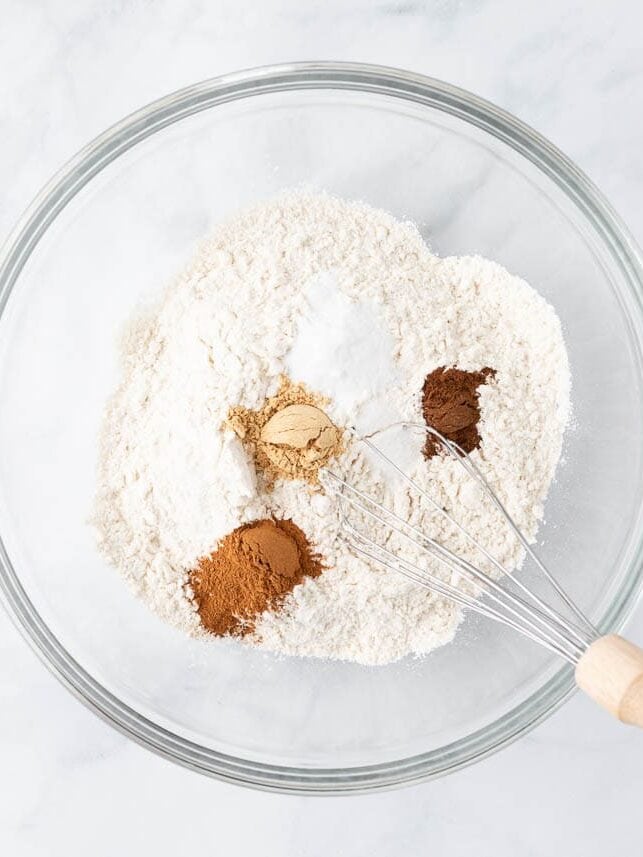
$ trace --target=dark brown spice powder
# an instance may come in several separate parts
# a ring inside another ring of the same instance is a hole
[[[478,388],[496,375],[495,369],[486,367],[479,371],[472,372],[451,368],[440,367],[427,375],[423,386],[422,397],[422,410],[426,424],[435,429],[448,439],[458,444],[465,452],[469,453],[480,446],[481,439],[478,429],[480,414],[478,398]],[[423,452],[426,458],[431,458],[440,451],[440,442],[428,433]]]

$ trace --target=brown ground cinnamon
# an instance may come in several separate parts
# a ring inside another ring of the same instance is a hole
[[[239,527],[223,539],[215,553],[203,558],[189,576],[189,583],[203,626],[209,631],[220,636],[231,634],[242,637],[254,630],[254,621],[262,612],[279,606],[287,594],[306,577],[317,577],[322,571],[321,558],[313,552],[303,531],[291,520],[262,519]]]
[[[479,398],[478,388],[496,375],[495,369],[486,367],[479,371],[466,371],[453,368],[440,367],[427,375],[423,386],[422,397],[422,409],[425,422],[450,440],[458,444],[467,454],[480,446],[481,439],[478,428],[480,417]],[[426,458],[431,458],[440,451],[439,441],[428,433],[423,452]]]

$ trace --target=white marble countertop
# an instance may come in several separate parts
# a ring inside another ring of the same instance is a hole
[[[643,243],[643,53],[639,47],[643,12],[638,0],[543,0],[531,4],[501,0],[266,0],[243,4],[230,0],[3,0],[0,30],[0,186],[0,236],[4,236],[21,210],[54,170],[85,142],[130,111],[173,89],[226,71],[273,62],[313,59],[358,60],[411,68],[464,86],[516,113],[559,145],[597,182]],[[37,661],[4,615],[0,615],[0,794],[0,851],[13,857],[43,855],[186,854],[190,851],[312,857],[330,854],[375,857],[423,853],[488,857],[563,854],[567,857],[640,853],[643,737],[632,729],[620,728],[579,696],[526,738],[493,758],[444,780],[391,793],[339,799],[290,798],[254,792],[211,781],[159,759],[113,731],[72,698]],[[643,643],[643,609],[628,628],[632,639]]]

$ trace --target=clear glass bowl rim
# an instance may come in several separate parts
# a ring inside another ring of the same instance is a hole
[[[600,192],[573,162],[542,136],[509,113],[464,90],[439,80],[399,69],[356,63],[309,62],[276,65],[240,71],[197,83],[152,102],[105,131],[70,160],[41,191],[22,216],[0,252],[0,316],[26,262],[48,227],[76,194],[109,163],[142,140],[187,116],[228,102],[281,91],[342,90],[378,94],[430,107],[459,118],[497,138],[533,163],[563,191],[601,237],[622,274],[639,314],[643,318],[643,258],[628,230]],[[89,708],[114,727],[147,748],[190,769],[231,782],[284,793],[317,794],[357,793],[389,788],[444,775],[486,757],[527,732],[555,711],[575,690],[572,668],[564,666],[531,697],[486,727],[450,745],[419,755],[381,764],[346,768],[304,768],[280,766],[222,754],[176,735],[142,716],[104,688],[66,651],[41,618],[21,584],[0,537],[0,590],[4,606],[15,625],[50,671]],[[602,633],[619,629],[632,611],[643,586],[643,532],[639,532],[636,550],[623,583],[598,625]]]

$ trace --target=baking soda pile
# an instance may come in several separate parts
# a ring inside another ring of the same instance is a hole
[[[218,227],[166,293],[158,308],[131,323],[123,342],[123,381],[108,405],[100,447],[98,491],[94,519],[102,552],[159,616],[192,635],[205,634],[187,583],[189,572],[238,526],[260,519],[293,519],[322,559],[325,571],[295,587],[278,610],[263,612],[243,641],[288,654],[348,659],[368,664],[386,663],[410,653],[423,654],[451,640],[462,614],[454,604],[356,556],[340,538],[338,501],[315,485],[279,478],[270,487],[226,419],[233,408],[259,411],[287,377],[328,402],[325,412],[336,427],[372,431],[402,419],[421,423],[421,394],[426,375],[441,366],[473,371],[492,366],[495,376],[479,388],[481,448],[471,454],[527,537],[535,536],[546,494],[554,473],[569,412],[569,368],[560,325],[553,309],[529,286],[494,263],[477,257],[439,259],[428,250],[416,228],[376,209],[326,196],[297,193],[254,207]],[[520,549],[486,506],[458,463],[442,456],[422,457],[423,436],[402,443],[394,431],[382,436],[382,445],[436,500],[456,510],[461,525],[512,569],[522,561]],[[408,487],[350,443],[331,465],[356,485],[477,564],[480,556],[434,512],[427,511]]]

